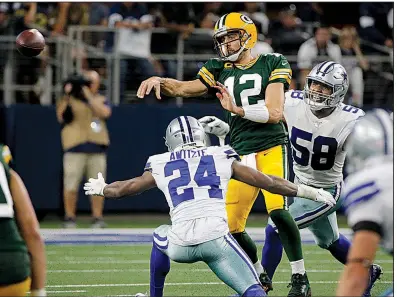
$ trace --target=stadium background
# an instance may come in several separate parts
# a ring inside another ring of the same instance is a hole
[[[1,33],[0,37],[1,85],[1,121],[0,140],[10,146],[14,159],[15,169],[20,173],[28,188],[35,208],[40,214],[53,213],[62,214],[62,153],[60,139],[60,126],[56,121],[54,105],[62,95],[63,82],[69,74],[86,69],[95,69],[101,74],[102,80],[101,90],[112,104],[113,113],[108,122],[111,140],[108,156],[108,180],[126,179],[140,174],[148,156],[166,150],[163,140],[164,129],[169,121],[179,115],[190,115],[198,117],[208,115],[223,116],[221,107],[213,96],[192,99],[168,98],[158,101],[152,96],[140,101],[135,95],[137,87],[145,77],[130,66],[128,71],[121,70],[123,61],[134,58],[137,47],[147,47],[150,51],[148,61],[154,66],[155,74],[187,79],[193,78],[204,61],[215,56],[212,42],[211,29],[218,16],[231,11],[244,11],[253,18],[258,28],[264,51],[268,51],[269,46],[288,57],[293,69],[294,87],[301,87],[299,80],[300,73],[298,53],[303,42],[313,37],[317,27],[329,25],[333,33],[331,41],[338,45],[340,30],[346,27],[354,27],[359,34],[361,50],[369,66],[362,70],[363,76],[362,102],[354,102],[351,92],[345,102],[367,109],[376,106],[393,109],[393,70],[392,61],[393,31],[388,22],[394,3],[285,3],[134,3],[129,9],[136,22],[142,22],[149,14],[153,30],[144,30],[132,36],[130,57],[123,56],[116,44],[121,37],[120,32],[112,26],[111,15],[120,8],[121,3],[74,3],[70,4],[38,2],[33,15],[26,19],[27,14],[32,12],[32,3],[1,3],[0,8]],[[107,213],[132,212],[167,212],[167,204],[158,190],[152,190],[135,199],[106,202],[105,209]],[[48,47],[38,58],[25,58],[15,51],[14,44],[15,36],[27,27],[39,28],[46,36]],[[353,63],[353,67],[362,68],[355,55],[342,51],[343,63]],[[80,196],[78,208],[81,212],[90,210],[88,200]],[[253,211],[263,212],[263,200],[258,199]],[[373,26],[363,26],[365,17],[374,19]],[[177,30],[167,29],[172,25],[178,25]],[[319,55],[318,60],[333,58]],[[188,25],[195,29],[186,29]]]
[[[170,120],[180,115],[202,116],[207,115],[223,116],[223,111],[216,99],[210,96],[190,99],[168,98],[158,101],[151,95],[144,100],[137,100],[136,91],[145,74],[131,66],[127,71],[123,70],[123,59],[130,60],[143,52],[158,74],[181,79],[192,79],[205,61],[215,56],[210,29],[219,16],[230,11],[244,11],[253,18],[259,30],[261,45],[259,52],[275,51],[284,54],[292,65],[295,88],[301,87],[298,52],[303,43],[314,36],[317,27],[327,25],[332,27],[332,41],[338,45],[340,30],[348,26],[356,28],[360,39],[360,48],[369,65],[360,65],[355,54],[345,52],[341,63],[360,68],[364,76],[353,83],[363,84],[362,100],[355,101],[351,92],[345,103],[357,105],[366,110],[378,106],[393,110],[393,30],[390,26],[393,3],[342,3],[266,2],[250,3],[134,3],[130,8],[138,23],[149,14],[153,29],[144,31],[134,31],[127,49],[132,51],[129,57],[123,56],[115,45],[122,38],[120,31],[112,27],[111,14],[119,7],[117,3],[14,3],[1,2],[0,8],[0,141],[10,147],[14,158],[13,166],[24,180],[41,223],[42,231],[47,244],[48,276],[47,289],[49,296],[128,296],[148,289],[151,232],[156,226],[168,222],[168,208],[162,194],[157,190],[151,190],[136,198],[105,202],[105,220],[110,228],[103,230],[90,230],[90,203],[81,191],[78,206],[78,230],[60,230],[63,208],[61,128],[56,119],[55,104],[63,94],[63,83],[70,74],[86,69],[96,69],[102,77],[101,91],[112,104],[112,116],[108,121],[111,143],[108,153],[108,182],[140,175],[149,156],[166,150],[163,138],[165,128]],[[220,283],[203,264],[188,266],[173,264],[171,272],[167,278],[166,295],[181,296],[230,296],[233,292]],[[331,258],[328,253],[313,245],[304,245],[305,260],[313,290],[317,296],[333,296],[342,266]],[[23,58],[15,49],[15,37],[21,31],[30,27],[38,28],[45,35],[48,47],[38,58]],[[261,249],[266,218],[262,199],[258,199],[248,223],[248,231]],[[379,250],[377,261],[383,266],[385,273],[381,282],[375,286],[375,296],[392,284],[392,259]],[[286,295],[291,270],[284,256],[283,261],[275,276],[276,296]],[[343,234],[350,235],[344,216],[339,216]],[[313,243],[313,238],[306,232],[302,232],[303,243]],[[332,58],[320,55],[318,61]],[[126,243],[135,245],[122,246]]]

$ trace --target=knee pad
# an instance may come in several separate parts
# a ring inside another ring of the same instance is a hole
[[[242,296],[245,297],[260,297],[267,296],[266,292],[264,290],[259,284],[254,284],[256,285],[253,285],[246,290]]]

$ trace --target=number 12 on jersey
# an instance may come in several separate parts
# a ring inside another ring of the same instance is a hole
[[[168,188],[173,205],[175,207],[179,204],[185,201],[194,199],[194,191],[192,187],[182,189],[180,194],[178,194],[178,188],[184,187],[188,186],[191,181],[191,176],[187,160],[182,159],[169,162],[164,166],[164,174],[166,178],[173,175],[175,171],[179,171],[180,177],[173,179],[169,181]],[[220,178],[216,173],[216,170],[213,156],[202,156],[193,179],[199,187],[209,186],[208,193],[209,197],[212,198],[223,199],[222,191],[219,187],[221,183]]]
[[[314,139],[312,149],[313,153],[311,154],[308,146],[311,145],[313,134],[297,128],[292,126],[291,135],[291,141],[293,153],[292,154],[294,161],[298,164],[302,166],[308,166],[310,157],[311,156],[310,166],[315,170],[330,170],[334,165],[338,144],[336,139],[328,137],[318,136]],[[303,145],[304,142],[309,142],[305,145]],[[301,144],[298,144],[298,139]]]

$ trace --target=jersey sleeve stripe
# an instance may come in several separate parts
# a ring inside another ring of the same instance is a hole
[[[211,87],[215,85],[215,84],[214,80],[213,80],[201,70],[199,71],[199,75],[205,82],[205,83]]]
[[[283,75],[290,76],[291,78],[291,73],[285,72],[281,72],[277,73],[274,73],[269,76],[271,77],[279,75]]]
[[[148,171],[151,172],[152,170],[151,163],[149,162],[147,162],[144,168],[144,171]]]
[[[209,71],[208,70],[207,68],[203,66],[200,70],[204,72],[202,73],[205,73],[211,80],[215,82],[215,79],[213,74]]]
[[[289,68],[279,68],[281,69],[276,69],[271,72],[271,75],[278,73],[287,73],[292,74],[292,70]]]
[[[291,80],[291,77],[286,75],[278,75],[276,76],[272,76],[269,80],[269,82],[276,79],[286,79],[289,84],[290,84]]]
[[[362,202],[364,202],[369,200],[376,196],[380,191],[381,190],[377,189],[376,190],[363,196],[359,196],[359,197],[353,200],[348,203],[345,203],[344,208],[347,213],[351,207]]]

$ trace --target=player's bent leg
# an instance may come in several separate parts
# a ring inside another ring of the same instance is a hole
[[[258,263],[257,248],[255,244],[245,231],[246,222],[254,202],[259,192],[257,188],[253,187],[241,182],[232,179],[229,183],[226,195],[226,207],[228,219],[229,230],[242,248],[247,254],[253,263]],[[261,269],[260,264],[258,269]]]
[[[31,278],[29,277],[27,278],[21,282],[14,284],[0,286],[0,296],[3,297],[7,297],[11,296],[20,297],[26,296],[28,291],[30,290]]]
[[[249,258],[230,233],[227,235],[200,245],[200,250],[202,255],[202,259],[218,277],[220,279],[226,284],[237,292],[241,297],[250,288],[255,285],[260,285],[258,277],[254,267]],[[258,293],[255,287],[251,295],[247,296],[266,296],[264,290],[260,289],[263,295],[253,295]]]
[[[169,226],[163,225],[157,228],[156,228],[153,234],[153,245],[151,253],[150,264],[150,296],[155,297],[162,297],[163,293],[166,276],[170,270],[170,259],[168,256],[168,249],[169,245],[167,235]]]

